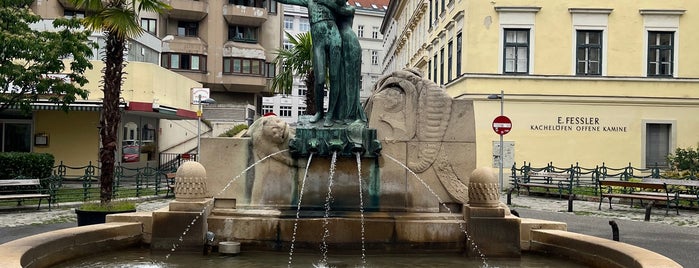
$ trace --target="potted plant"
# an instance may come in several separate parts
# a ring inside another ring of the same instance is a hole
[[[105,205],[104,205],[99,202],[91,202],[85,203],[75,210],[77,216],[78,226],[82,226],[95,224],[106,223],[106,215],[119,213],[134,212],[136,211],[136,204],[128,201],[113,201]]]

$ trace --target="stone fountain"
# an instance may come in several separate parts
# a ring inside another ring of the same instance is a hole
[[[323,238],[324,220],[330,236],[325,239],[330,249],[365,250],[372,252],[457,252],[475,256],[518,256],[525,251],[562,255],[594,267],[682,267],[675,262],[659,254],[620,242],[567,232],[564,223],[513,217],[506,206],[499,202],[497,179],[490,168],[474,168],[475,140],[473,134],[473,107],[471,101],[451,99],[438,87],[421,77],[418,71],[399,71],[380,80],[367,106],[368,128],[376,128],[378,147],[369,134],[369,146],[357,151],[364,155],[358,166],[356,159],[342,157],[337,160],[328,216],[323,215],[331,161],[328,156],[294,157],[287,149],[289,142],[295,138],[294,129],[274,117],[261,118],[250,128],[249,137],[203,139],[203,163],[189,162],[177,172],[176,200],[167,207],[152,213],[142,212],[108,215],[108,223],[59,230],[0,244],[0,267],[49,267],[72,258],[146,244],[156,249],[176,250],[201,249],[209,231],[215,233],[215,242],[241,242],[242,255],[251,248],[289,252],[292,242],[296,248],[316,252]],[[359,199],[360,181],[364,201],[362,210]],[[381,148],[380,155],[375,151],[367,148]]]
[[[246,138],[211,138],[202,140],[202,165],[207,169],[209,190],[224,189],[235,175],[243,173],[227,189],[214,197],[214,207],[208,218],[208,229],[216,234],[217,241],[241,241],[244,248],[288,249],[293,239],[296,247],[317,248],[322,238],[332,150],[320,150],[311,158],[310,144],[323,144],[317,147],[331,148],[334,140],[339,140],[338,158],[335,164],[328,226],[330,234],[327,242],[331,248],[358,249],[362,242],[360,217],[365,221],[364,241],[368,249],[405,252],[411,250],[469,251],[465,233],[466,227],[482,253],[488,256],[520,256],[519,219],[509,214],[509,209],[498,202],[497,182],[489,181],[493,176],[490,169],[479,170],[478,176],[482,180],[470,182],[470,174],[475,168],[475,140],[473,106],[471,100],[454,100],[439,87],[413,69],[394,73],[379,80],[366,106],[368,127],[355,127],[353,123],[328,127],[302,120],[295,129],[276,117],[265,117],[257,120],[250,128]],[[306,133],[341,133],[337,135],[298,135],[297,128]],[[353,128],[361,129],[359,142],[352,142]],[[501,234],[487,243],[480,243],[492,233]],[[247,172],[242,171],[257,161],[272,154]],[[360,154],[360,166],[352,153],[355,147]],[[360,207],[359,192],[361,188],[364,206]],[[488,225],[488,232],[477,231]],[[293,238],[295,224],[299,232]],[[332,138],[317,140],[321,136]]]

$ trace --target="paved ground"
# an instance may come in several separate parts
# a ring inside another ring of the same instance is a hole
[[[649,249],[669,257],[686,267],[699,267],[699,255],[696,251],[699,243],[699,209],[680,209],[680,215],[676,215],[672,212],[665,216],[665,209],[659,208],[653,209],[650,222],[643,222],[645,209],[639,208],[631,208],[627,205],[621,204],[613,204],[613,210],[609,210],[608,204],[603,204],[602,210],[598,210],[598,202],[574,201],[574,213],[567,212],[568,200],[560,200],[553,197],[543,197],[513,196],[511,208],[517,211],[521,217],[535,218],[566,222],[570,231],[609,239],[613,238],[609,221],[614,220],[619,226],[621,241]],[[0,243],[43,232],[77,226],[75,215],[73,209],[65,206],[49,211],[45,209],[37,210],[32,208],[20,210],[0,211]],[[141,202],[136,210],[143,211],[152,211],[165,206],[173,199],[155,199]]]

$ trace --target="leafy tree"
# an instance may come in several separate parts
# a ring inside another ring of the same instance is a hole
[[[295,36],[285,32],[287,38],[293,46],[291,49],[281,49],[277,50],[277,58],[273,61],[277,66],[281,66],[279,74],[272,79],[272,88],[275,93],[290,93],[292,89],[294,76],[297,75],[302,75],[307,89],[306,96],[306,114],[315,114],[315,96],[314,79],[312,63],[312,41],[310,33],[301,33]]]
[[[115,154],[117,147],[118,137],[117,133],[121,119],[119,108],[121,89],[125,64],[124,53],[128,39],[140,36],[144,31],[137,22],[138,14],[142,11],[161,13],[170,7],[162,1],[154,0],[69,0],[72,4],[81,9],[85,9],[87,15],[83,20],[84,25],[91,30],[104,32],[106,45],[103,59],[105,66],[103,70],[103,106],[101,111],[100,128],[101,146],[99,156],[101,164],[100,183],[100,203],[105,206],[111,202],[113,190],[115,159]]]
[[[31,103],[45,98],[60,105],[66,112],[70,103],[74,102],[77,98],[86,99],[89,92],[81,88],[87,81],[84,72],[92,67],[89,59],[92,55],[92,49],[94,44],[88,41],[89,31],[82,30],[79,21],[75,19],[57,19],[53,21],[54,31],[41,31],[32,29],[30,25],[41,21],[41,17],[35,14],[27,7],[32,1],[17,1],[5,0],[0,2],[0,112],[12,108],[20,107],[25,113],[31,112]],[[70,67],[66,79],[53,75],[66,72],[65,59],[70,59]]]

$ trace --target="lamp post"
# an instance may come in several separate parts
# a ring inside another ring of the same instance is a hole
[[[500,192],[504,191],[503,190],[503,186],[504,182],[503,177],[503,171],[504,161],[503,150],[504,146],[503,145],[503,134],[499,134],[500,138],[499,142],[500,146],[499,161],[499,176]],[[500,116],[504,116],[504,89],[503,91],[502,89],[500,94],[492,94],[488,96],[488,99],[500,99]]]
[[[197,129],[197,161],[200,162],[201,160],[200,150],[201,134],[201,124],[202,110],[202,106],[204,103],[207,104],[213,104],[217,102],[214,99],[210,98],[202,99],[202,95],[198,95],[198,105],[197,116],[198,120]]]

